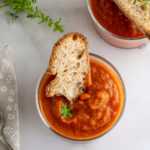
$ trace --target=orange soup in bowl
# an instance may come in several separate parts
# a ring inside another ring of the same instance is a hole
[[[144,34],[128,19],[118,7],[113,1],[114,0],[90,0],[90,3],[92,11],[95,17],[100,24],[106,29],[112,33],[122,37],[132,38],[136,38],[144,36]]]
[[[90,59],[91,73],[92,85],[88,86],[85,92],[72,104],[64,97],[59,97],[47,98],[45,95],[45,89],[49,82],[53,80],[55,77],[46,73],[44,75],[39,85],[38,92],[38,103],[40,111],[44,119],[51,128],[59,134],[70,139],[79,140],[85,140],[92,139],[96,137],[100,136],[106,132],[116,123],[120,116],[122,112],[124,104],[124,88],[122,82],[116,73],[115,73],[108,67],[104,64],[96,60]],[[74,108],[70,110],[71,116],[67,115],[65,119],[61,113],[63,104],[67,104],[67,108]]]

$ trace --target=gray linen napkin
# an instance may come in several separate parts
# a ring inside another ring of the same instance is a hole
[[[18,106],[18,100],[17,93],[16,78],[13,63],[14,54],[13,49],[9,46],[7,46],[0,50],[0,107],[2,108],[5,121],[4,134],[8,142],[14,149],[15,150],[19,150],[19,125]],[[1,146],[0,148],[1,150]]]

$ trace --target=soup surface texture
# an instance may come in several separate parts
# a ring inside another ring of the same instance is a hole
[[[39,99],[39,103],[40,109],[44,118],[51,127],[55,131],[63,136],[75,139],[86,139],[93,138],[106,132],[116,121],[121,114],[124,102],[124,97],[123,88],[120,80],[109,68],[102,64],[94,60],[90,60],[91,70],[92,85],[88,86],[85,93],[81,94],[77,101],[72,104],[64,97],[59,97],[47,98],[45,95],[45,89],[47,84],[55,77],[48,74],[44,75],[41,81],[38,94]],[[61,112],[63,103],[67,103],[67,108],[73,106],[71,113],[72,117],[67,116],[66,119],[63,118]]]
[[[92,11],[97,21],[106,29],[112,33],[122,37],[135,38],[144,36],[144,34],[128,19],[117,6],[113,1],[114,0],[90,0],[90,3]]]

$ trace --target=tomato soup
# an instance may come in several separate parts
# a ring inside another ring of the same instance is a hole
[[[112,33],[122,37],[133,38],[141,37],[145,35],[128,19],[117,6],[113,1],[114,0],[90,0],[90,3],[92,11],[97,21],[106,29]]]
[[[45,95],[45,89],[47,85],[50,81],[54,79],[54,76],[47,74],[44,75],[39,87],[38,96],[39,103],[40,109],[44,118],[53,130],[62,135],[69,138],[82,140],[86,139],[90,139],[101,135],[110,129],[114,124],[117,120],[121,114],[124,103],[124,96],[123,87],[121,82],[119,78],[107,67],[101,63],[97,61],[90,59],[91,70],[91,74],[92,84],[86,88],[85,93],[81,94],[77,101],[72,104],[64,97],[59,97],[47,98]],[[61,113],[63,103],[67,103],[67,108],[74,107],[71,111],[72,117],[68,116],[64,119]]]

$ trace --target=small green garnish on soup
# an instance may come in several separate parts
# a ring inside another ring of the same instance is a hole
[[[141,0],[143,3],[142,9],[145,10],[147,5],[150,1],[150,0]],[[136,4],[137,1],[140,2],[140,0],[134,0],[133,4]]]
[[[72,117],[71,113],[69,112],[72,111],[73,107],[67,108],[67,103],[66,103],[64,104],[63,104],[61,108],[62,108],[62,111],[59,113],[61,113],[63,118],[66,119],[67,114],[68,116],[71,117]]]
[[[134,0],[133,4],[136,4],[137,1],[139,2],[140,0]]]

